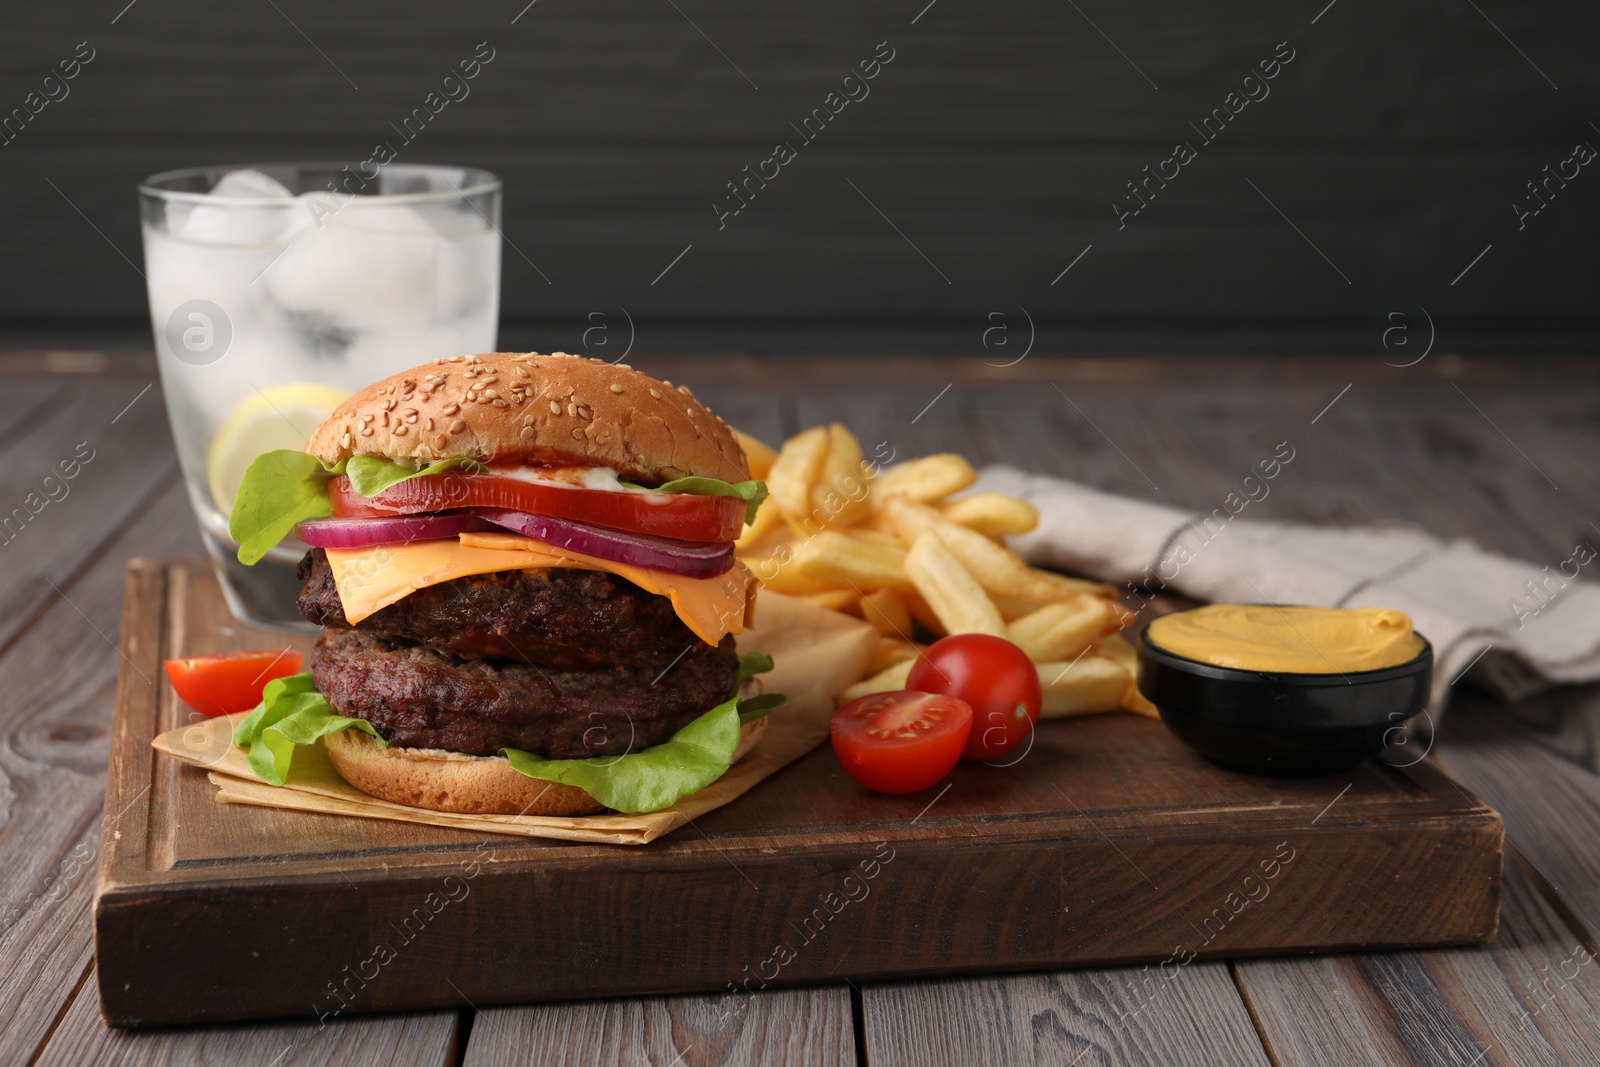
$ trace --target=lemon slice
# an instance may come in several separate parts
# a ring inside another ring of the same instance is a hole
[[[310,436],[335,407],[351,394],[326,383],[294,382],[254,393],[231,412],[213,438],[207,452],[207,479],[214,501],[223,514],[229,513],[239,486],[250,463],[260,454],[277,449],[302,450]]]

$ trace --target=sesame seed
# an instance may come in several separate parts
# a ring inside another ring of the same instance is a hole
[[[408,427],[402,423],[394,427],[392,432],[394,436],[405,436],[408,432]]]
[[[617,383],[612,383],[609,387],[611,393],[620,394],[624,391],[623,386]]]
[[[431,431],[435,429],[435,420],[431,417],[426,420],[426,424],[425,426],[426,430]]]
[[[365,426],[360,431],[361,436],[366,437],[371,437],[374,433],[374,429],[370,426]]]
[[[576,404],[569,402],[566,409],[569,416],[575,416],[577,412],[577,408]]]
[[[535,435],[535,428],[532,426],[524,426],[520,432],[520,437],[525,440],[530,439]]]
[[[686,415],[692,419],[696,417],[696,412],[691,408],[685,408]]]
[[[443,414],[448,415],[454,415],[458,413],[460,409],[460,404],[451,401],[450,403],[446,404],[442,410]]]
[[[556,401],[552,400],[549,405],[551,413],[558,415],[561,413],[561,405]]]
[[[435,448],[439,449],[443,449],[447,443],[447,437],[442,434],[438,434],[433,438]]]
[[[491,400],[495,399],[499,397],[498,391],[492,388],[483,390],[482,395]]]
[[[510,406],[506,400],[497,398],[492,401],[492,406],[499,408],[504,408]]]
[[[458,434],[464,431],[466,427],[465,421],[460,419],[456,419],[449,425],[449,433],[454,434]]]
[[[649,391],[651,397],[655,399],[662,399],[662,394],[656,389],[652,387]]]
[[[345,432],[341,438],[341,445],[346,448],[350,447],[353,440],[352,436],[349,432]]]

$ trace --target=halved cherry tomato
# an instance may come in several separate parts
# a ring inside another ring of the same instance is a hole
[[[991,760],[1008,752],[1029,736],[1040,714],[1042,695],[1036,667],[1018,646],[1002,638],[981,634],[964,634],[947,637],[934,643],[918,658],[907,679],[907,688],[959,697],[973,709],[973,725],[962,757],[968,760]]]
[[[261,702],[264,686],[273,679],[299,673],[302,660],[301,653],[290,648],[245,651],[164,661],[166,673],[181,699],[198,713],[210,717],[250,710]]]
[[[506,508],[645,534],[691,541],[730,541],[738,539],[743,529],[746,503],[738,497],[675,493],[620,492],[578,487],[566,488],[488,474],[456,471],[409,478],[369,498],[356,494],[345,475],[332,478],[327,489],[335,518],[374,518],[476,506]]]
[[[912,691],[872,693],[841,706],[832,717],[831,733],[834,750],[847,772],[866,788],[882,793],[899,794],[915,792],[933,785],[950,772],[960,760],[973,720],[972,709],[959,698]]]

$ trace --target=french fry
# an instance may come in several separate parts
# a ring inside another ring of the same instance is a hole
[[[768,475],[778,454],[773,448],[754,436],[734,428],[732,431],[745,453],[752,478],[764,480]]]
[[[917,659],[922,647],[908,641],[889,637],[881,637],[873,658],[867,669],[868,676],[875,674],[902,662]]]
[[[736,542],[736,551],[741,553],[753,550],[766,535],[780,528],[783,522],[783,517],[776,505],[771,500],[763,502],[757,511],[754,522],[746,526]]]
[[[789,566],[805,577],[835,586],[844,586],[863,594],[885,588],[900,589],[909,586],[910,580],[905,569],[905,551],[896,547],[866,543],[836,531],[825,531],[794,546]]]
[[[1105,599],[1086,595],[1079,595],[1070,600],[1044,606],[1007,624],[1007,637],[1036,662],[1070,661],[1097,639],[1115,630],[1118,618]]]
[[[988,598],[978,580],[962,566],[960,561],[943,542],[938,533],[930,531],[917,538],[905,556],[904,569],[912,584],[927,602],[947,633],[984,633],[1003,637],[1006,633],[1005,624],[998,610]]]
[[[839,699],[841,704],[872,693],[905,689],[907,678],[916,659],[912,658],[895,664],[845,689]]]
[[[1039,517],[1037,509],[1029,502],[999,493],[981,492],[939,505],[939,509],[946,518],[992,538],[997,538],[1029,532],[1037,527]]]
[[[773,462],[766,478],[769,494],[768,506],[773,506],[786,518],[797,522],[807,516],[811,509],[811,491],[818,478],[830,444],[830,436],[827,427],[813,427],[787,440]]]
[[[904,602],[913,622],[937,638],[948,636],[944,626],[922,595],[913,586],[906,589],[897,591]]]
[[[1136,683],[1137,671],[1137,656],[1133,647],[1123,633],[1115,633],[1095,642],[1095,652],[1121,665],[1129,674],[1129,683],[1122,702],[1122,709],[1146,717],[1159,719],[1159,709],[1139,691]]]
[[[863,478],[862,467],[863,454],[858,440],[844,424],[834,423],[827,428],[828,448],[812,489],[813,519],[819,526],[850,526],[870,513],[868,482]]]
[[[903,551],[904,547],[898,538],[889,532],[859,526],[839,531],[850,537],[870,545],[884,546]]]
[[[1086,653],[1074,662],[1036,664],[1042,692],[1041,719],[1053,719],[1120,710],[1129,684],[1129,674],[1120,664],[1092,653]]]
[[[1019,557],[982,534],[951,521],[934,508],[903,499],[891,499],[882,506],[901,541],[910,545],[927,533],[934,533],[945,546],[980,583],[987,592],[1020,599],[1047,602],[1059,601],[1084,592],[1097,592],[1107,587],[1040,571],[1030,567]]]
[[[795,567],[792,560],[786,560],[781,557],[772,557],[764,559],[752,559],[747,562],[764,588],[790,596],[811,596],[830,592],[838,589],[838,584],[804,575]]]
[[[1000,611],[1003,618],[1008,624],[1039,609],[1045,605],[1037,601],[1028,600],[991,593],[990,597]]]
[[[800,598],[818,606],[845,613],[853,613],[860,598],[853,590],[836,588],[809,594],[801,594]]]
[[[862,617],[876,628],[886,638],[909,640],[912,630],[911,617],[904,599],[893,590],[885,588],[861,597],[860,604]]]
[[[888,499],[901,498],[921,503],[936,501],[971,486],[977,479],[976,472],[964,457],[953,453],[943,453],[904,461],[885,468],[873,482],[870,495],[874,508],[880,508]]]

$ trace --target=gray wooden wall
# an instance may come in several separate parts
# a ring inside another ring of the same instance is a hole
[[[1317,0],[1180,3],[1164,0],[912,0],[757,4],[701,0],[311,3],[307,0],[102,0],[11,7],[0,43],[0,114],[20,106],[86,40],[95,56],[0,152],[0,322],[41,327],[138,324],[144,311],[134,184],[151,171],[200,163],[363,156],[486,40],[495,58],[402,154],[402,159],[483,165],[506,178],[503,340],[573,347],[586,311],[626,306],[643,342],[749,349],[974,349],[997,311],[1020,338],[1025,311],[1043,348],[1372,349],[1373,319],[1394,308],[1425,309],[1446,349],[1584,348],[1596,336],[1594,244],[1600,233],[1600,167],[1582,166],[1535,216],[1527,184],[1571,158],[1579,141],[1600,147],[1600,5],[1572,0]],[[801,141],[796,125],[885,41],[895,56],[811,143]],[[713,204],[786,140],[798,155],[721,229]],[[1160,167],[1181,141],[1198,151],[1139,213],[1119,221],[1116,203],[1135,207],[1126,183]],[[1247,90],[1256,96],[1209,142],[1194,127]],[[1271,81],[1244,82],[1262,61],[1293,51]]]

